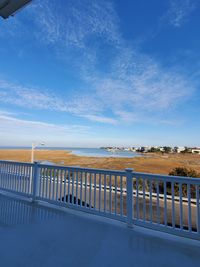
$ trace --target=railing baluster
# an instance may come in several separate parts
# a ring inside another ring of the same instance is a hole
[[[5,167],[5,171],[4,182],[4,188],[6,188],[7,178],[7,164],[5,164],[4,169]]]
[[[2,169],[2,173],[3,171],[1,178],[1,188],[3,188],[4,180],[4,174],[5,172],[4,163],[2,163],[1,167]],[[15,165],[14,166],[15,168]]]
[[[91,209],[91,203],[92,189],[92,183],[91,174],[90,172],[89,179],[89,209]]]
[[[65,204],[66,202],[66,191],[67,181],[68,183],[68,190],[69,188],[69,172],[66,170],[65,169],[63,180],[61,184],[61,198],[60,196],[61,202],[62,200]],[[63,192],[63,197],[62,194],[62,190]],[[67,180],[68,178],[68,182]]]
[[[1,165],[3,165],[0,161],[0,188],[2,188],[3,172],[3,166]],[[1,215],[1,214],[0,213],[0,215]]]
[[[140,179],[136,178],[136,216],[138,220],[139,218],[139,180]]]
[[[180,213],[179,218],[180,216],[180,228],[182,231],[183,227],[183,210],[182,195],[182,183],[179,183],[179,203]]]
[[[67,182],[68,186],[67,193],[68,191],[67,196],[67,203],[70,203],[70,193],[71,189],[70,191],[71,183],[71,171],[68,171],[68,184]],[[66,203],[66,180],[65,178],[64,191],[64,200]]]
[[[96,209],[96,172],[94,175],[94,209]]]
[[[159,198],[159,181],[157,181],[156,184],[157,200],[157,205],[156,203],[157,207],[156,209],[157,217],[157,223],[160,224],[160,213]]]
[[[21,175],[20,176],[21,172],[21,167],[22,166],[18,165],[18,173],[19,187],[19,192],[23,191],[21,189],[22,182]]]
[[[115,174],[115,197],[114,210],[115,216],[117,213],[117,177]]]
[[[8,179],[7,177],[8,181],[8,189],[11,190],[10,179],[10,164],[8,164],[7,175],[8,173]]]
[[[50,175],[49,179],[50,183],[49,197],[49,199],[52,199],[52,190],[53,188],[52,189],[53,185],[52,176],[53,170],[55,174],[55,170],[51,169],[50,170]]]
[[[16,190],[18,193],[19,189],[18,191],[19,185],[18,176],[17,172],[18,174],[17,168],[18,170],[18,166],[16,164],[15,167],[15,172],[14,176],[15,174],[16,184]]]
[[[64,181],[66,178],[66,170],[67,169],[63,170],[62,175],[60,177],[60,189],[59,196],[59,200],[62,201],[62,194]]]
[[[25,183],[25,192],[27,195],[28,191],[27,185],[28,183],[27,174],[28,170],[28,166],[25,166],[25,171],[24,175]]]
[[[12,185],[11,172],[11,164],[9,164],[8,167],[8,185],[9,189],[12,189]]]
[[[109,176],[109,207],[110,215],[112,212],[112,178],[110,174]]]
[[[32,193],[32,185],[33,171],[33,166],[30,166],[29,173],[29,180],[28,189],[30,196]]]
[[[4,185],[5,183],[4,187],[7,188],[7,168],[8,164],[5,164],[5,172],[6,170],[5,177],[5,182]]]
[[[106,176],[104,173],[104,212],[106,212]]]
[[[80,205],[82,208],[82,200],[83,202],[82,197],[83,183],[83,175],[81,171],[80,175],[81,173],[80,180],[81,178],[80,192]]]
[[[20,166],[16,165],[16,174],[15,172],[17,183],[17,188],[16,188],[18,192],[20,191],[20,187],[19,174],[18,176],[19,172],[19,167]]]
[[[152,224],[153,220],[153,215],[152,202],[152,180],[150,180],[150,221]]]
[[[146,200],[145,191],[145,179],[143,179],[142,187],[143,189],[143,219],[145,222],[146,218],[146,202],[145,198]]]
[[[15,186],[15,191],[18,191],[18,185],[17,172],[17,165],[15,165],[14,168],[14,172]]]
[[[44,175],[46,178],[46,198],[48,198],[49,185],[49,181],[48,176],[49,176],[49,172],[48,168],[46,168],[44,169],[45,173]]]
[[[126,171],[126,187],[127,197],[126,201],[127,211],[127,226],[131,228],[133,224],[133,220],[134,216],[133,209],[134,204],[133,195],[133,177],[132,173],[133,169],[127,168]]]
[[[8,189],[11,189],[10,176],[10,164],[8,164],[7,173],[8,171],[8,177],[7,175],[8,183]]]
[[[163,181],[164,185],[164,223],[166,227],[167,225],[167,194],[166,181]]]
[[[5,186],[6,190],[8,187],[8,164],[6,164],[6,173]]]
[[[9,164],[8,167],[8,188],[11,189],[12,189],[12,184],[10,172],[11,166],[11,164]]]
[[[56,201],[58,201],[58,197],[59,185],[59,180],[61,183],[62,175],[62,170],[59,170],[58,172],[58,176],[56,180],[56,187],[55,185],[56,189],[56,196],[55,197]]]
[[[20,173],[21,177],[21,192],[24,193],[24,174],[23,176],[24,172],[24,165],[22,165],[21,168],[21,175]]]
[[[85,172],[85,207],[87,207],[87,172]]]
[[[123,187],[122,176],[120,176],[120,216],[123,216]]]
[[[76,205],[78,205],[78,186],[79,188],[78,179],[78,172],[76,172]]]
[[[24,170],[25,166],[23,165],[21,169],[21,173],[22,185],[22,193],[25,193],[24,186],[25,186],[24,181]]]
[[[28,181],[27,180],[27,176],[28,166],[25,166],[24,181],[25,179],[25,193],[27,194],[28,193],[27,186]]]
[[[4,170],[5,174],[4,172],[3,183],[3,188],[6,188],[6,164],[4,162]]]
[[[174,182],[172,182],[171,185],[172,200],[172,227],[175,228],[175,214],[174,199]]]
[[[1,166],[2,170],[1,179],[1,188],[3,188],[4,178],[5,169],[4,168],[4,163],[2,163]]]
[[[52,200],[55,200],[55,189],[57,176],[59,175],[59,170],[54,170],[52,180],[53,185],[53,189]]]
[[[39,171],[40,182],[39,185],[40,183],[39,190],[39,197],[42,197],[43,185],[42,172],[42,168],[40,168]]]
[[[45,176],[44,169],[45,168],[41,167],[41,173],[40,173],[43,185],[42,189],[42,193],[41,194],[42,198],[45,198],[45,194],[46,184]]]
[[[200,210],[199,195],[199,185],[196,185],[196,219],[197,233],[200,234]]]
[[[191,233],[192,228],[191,221],[191,194],[190,187],[190,183],[187,184],[187,188],[188,202],[188,229]]]
[[[101,211],[101,174],[99,174],[99,211]]]

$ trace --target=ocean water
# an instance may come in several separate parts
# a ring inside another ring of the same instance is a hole
[[[111,152],[104,149],[96,148],[68,148],[68,150],[72,151],[73,154],[81,156],[85,156],[102,157],[126,157],[130,158],[138,156],[140,156],[140,154],[138,153],[127,151],[119,151]]]
[[[36,149],[40,149],[59,150],[67,150],[72,152],[70,153],[81,156],[100,157],[123,157],[130,158],[138,156],[141,156],[141,154],[135,152],[125,151],[121,151],[111,152],[104,149],[96,148],[83,148],[65,147],[48,147],[42,146],[44,147],[37,147]],[[0,149],[31,149],[31,147],[14,147],[9,146],[5,147],[0,147]]]

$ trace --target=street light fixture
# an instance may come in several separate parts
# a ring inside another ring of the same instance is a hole
[[[38,145],[38,144],[32,143],[31,154],[31,163],[34,163],[34,155],[35,149]],[[43,142],[42,141],[39,145],[43,146],[46,144]]]

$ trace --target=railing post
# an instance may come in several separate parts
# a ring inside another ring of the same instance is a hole
[[[125,168],[126,174],[126,181],[127,201],[126,205],[127,211],[127,226],[130,228],[134,227],[133,226],[133,184],[132,173],[133,169],[129,168],[127,168],[126,170]]]
[[[38,197],[39,189],[39,164],[38,162],[34,162],[33,171],[32,178],[33,176],[33,184],[32,182],[33,188],[33,195],[32,200],[33,202],[36,201],[37,195]]]

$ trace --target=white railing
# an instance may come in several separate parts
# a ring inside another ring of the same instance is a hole
[[[43,165],[39,165],[39,181],[37,195],[37,199],[46,200],[63,205],[71,206],[74,208],[79,209],[109,217],[116,218],[123,221],[126,221],[126,213],[124,195],[126,195],[126,190],[123,191],[123,185],[126,185],[126,172],[122,171],[115,171],[91,169],[76,167],[66,167]]]
[[[29,195],[31,196],[33,192],[33,186],[32,181],[34,169],[33,171],[33,164],[26,163],[22,163],[7,161],[0,161],[0,188],[5,190],[8,191],[19,193],[25,195]]]
[[[199,201],[200,179],[194,178],[157,175],[133,172],[130,168],[123,171],[116,171],[74,167],[53,166],[34,163],[35,164],[4,161],[0,161],[0,189],[31,197],[35,201],[37,200],[49,202],[54,204],[84,211],[112,218],[126,222],[128,226],[138,225],[197,239],[200,239],[200,212]]]
[[[133,193],[134,191],[133,200],[134,204],[133,209],[133,218],[134,224],[152,228],[159,230],[159,229],[170,232],[200,239],[200,207],[199,203],[200,185],[200,179],[198,178],[170,176],[147,174],[133,172]]]

